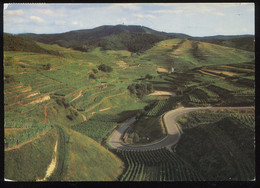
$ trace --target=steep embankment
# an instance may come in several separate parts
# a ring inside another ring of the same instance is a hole
[[[77,132],[70,129],[66,129],[69,136],[69,152],[70,158],[68,166],[68,172],[63,180],[76,181],[116,181],[118,176],[122,173],[124,168],[123,163],[119,158],[92,139]]]
[[[5,172],[4,177],[8,179],[22,181],[35,181],[36,179],[43,178],[45,175],[46,170],[52,159],[53,151],[57,138],[58,134],[55,128],[46,134],[33,141],[26,144],[16,149],[5,151]]]

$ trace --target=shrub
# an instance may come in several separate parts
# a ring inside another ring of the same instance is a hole
[[[58,105],[63,106],[66,108],[68,108],[70,105],[67,101],[66,102],[64,98],[59,98],[55,100]]]
[[[69,120],[73,120],[73,117],[70,115],[66,115],[66,116]]]
[[[94,74],[89,74],[89,78],[91,79],[95,79],[96,78]]]
[[[52,69],[51,68],[51,64],[49,62],[47,65],[43,65],[43,69],[48,70]]]
[[[98,66],[98,69],[104,72],[112,72],[113,71],[112,67],[108,66],[104,64],[102,64]]]
[[[97,69],[93,69],[91,70],[95,73],[94,74],[98,73],[98,70]]]

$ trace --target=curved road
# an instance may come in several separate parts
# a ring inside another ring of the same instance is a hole
[[[134,145],[127,145],[121,142],[120,139],[128,127],[135,122],[135,117],[131,118],[131,119],[124,123],[116,130],[113,133],[109,140],[109,145],[113,148],[123,150],[136,150],[134,151],[154,150],[159,149],[165,147],[169,147],[176,144],[179,141],[182,131],[181,129],[176,122],[176,117],[182,114],[187,113],[192,111],[203,110],[209,110],[228,109],[232,110],[237,109],[254,109],[254,107],[196,107],[192,108],[180,108],[173,110],[170,111],[165,114],[163,118],[164,118],[165,125],[168,133],[167,136],[160,141],[155,143],[144,145],[132,146]]]

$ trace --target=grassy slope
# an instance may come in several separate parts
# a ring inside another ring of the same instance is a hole
[[[41,137],[33,142],[27,144],[18,149],[11,150],[5,152],[5,172],[4,177],[8,179],[23,181],[34,181],[39,178],[43,178],[45,176],[45,172],[48,166],[51,161],[53,151],[56,141],[58,135],[56,130],[51,130],[45,135]]]
[[[176,70],[184,70],[188,69],[207,65],[226,64],[240,63],[250,61],[253,57],[253,52],[249,52],[244,50],[235,49],[235,48],[226,47],[214,44],[202,42],[198,42],[198,48],[197,52],[198,56],[195,56],[192,50],[195,47],[191,44],[196,42],[189,40],[185,40],[182,43],[182,39],[171,39],[164,41],[158,43],[152,48],[146,51],[141,57],[141,59],[149,60],[161,67],[170,68],[173,62]],[[177,49],[173,47],[178,45],[179,42],[179,45]]]
[[[31,92],[40,91],[40,93],[35,96],[27,98],[21,97],[21,101],[25,104],[34,98],[47,94],[51,95],[55,93],[65,94],[65,98],[69,101],[77,95],[79,91],[83,89],[86,93],[92,86],[98,86],[104,80],[118,85],[126,90],[127,83],[119,83],[116,79],[119,75],[120,68],[117,70],[118,65],[113,64],[117,57],[110,56],[97,50],[88,54],[59,47],[55,45],[47,45],[38,43],[38,45],[49,50],[57,50],[65,57],[56,57],[51,55],[39,54],[28,52],[5,52],[5,74],[10,75],[14,78],[10,83],[5,83],[5,92],[10,92],[5,94],[5,98],[11,103],[17,103],[17,97]],[[66,180],[116,180],[122,171],[122,162],[111,153],[91,139],[76,132],[70,132],[70,140],[72,144],[70,148],[70,159],[67,163],[67,169]],[[57,104],[54,98],[38,104],[25,106],[23,105],[6,109],[5,117],[10,118],[15,115],[17,121],[19,118],[32,119],[42,122],[44,121],[45,106],[46,106],[47,118],[51,123],[56,123],[68,126],[80,123],[83,119],[79,112],[71,122],[66,116],[77,111],[73,106],[67,107]],[[34,148],[26,148],[30,146],[25,144],[26,152],[23,150],[18,150],[14,152],[10,151],[11,155],[7,151],[7,156],[5,164],[11,170],[7,173],[12,173],[14,166],[19,169],[19,175],[7,175],[6,178],[15,179],[23,178],[28,175],[28,181],[33,180],[39,177],[43,177],[48,164],[51,160],[45,162],[45,167],[40,166],[33,161],[34,167],[30,166],[26,160],[27,155],[39,157]],[[94,111],[105,108],[112,105],[120,105],[114,116],[124,119],[126,115],[116,115],[121,113],[124,108],[120,107],[121,103],[128,103],[135,100],[126,93],[118,97],[114,97],[103,101]],[[115,71],[110,74],[106,74],[99,71],[97,77],[101,80],[90,80],[87,73],[103,62],[113,67]],[[29,169],[37,169],[36,178],[30,179],[31,171],[28,174],[25,166],[29,166]],[[37,147],[44,152],[49,140],[46,140],[42,137],[41,144]],[[51,179],[54,180],[59,180],[65,175],[59,175],[60,171],[56,171]],[[42,65],[51,63],[51,71],[42,70]],[[143,104],[133,105],[125,109],[133,109],[140,108]],[[77,146],[89,148],[90,149],[83,152]],[[105,167],[106,171],[102,169],[103,174],[100,174],[100,170],[95,167]],[[130,79],[134,79],[134,70],[132,75],[128,75]],[[8,134],[16,134],[17,131],[9,131]],[[49,147],[49,153],[46,154],[52,155],[52,148]],[[79,170],[82,164],[86,164],[83,170]],[[91,170],[88,166],[93,164],[95,164]],[[23,92],[21,89],[27,89],[31,90]],[[17,111],[24,114],[18,115]],[[39,144],[36,140],[33,144]],[[72,77],[78,79],[71,79]]]
[[[90,138],[70,129],[66,129],[70,137],[70,141],[69,148],[70,159],[68,167],[68,172],[64,179],[64,180],[77,181],[113,181],[117,180],[117,177],[122,173],[123,169],[123,162],[113,154],[106,149]]]

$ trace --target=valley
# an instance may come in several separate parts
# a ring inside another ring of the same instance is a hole
[[[247,181],[255,178],[254,138],[255,124],[255,62],[253,49],[246,50],[245,46],[250,46],[252,37],[244,36],[226,39],[225,46],[222,39],[216,40],[191,37],[187,35],[168,34],[140,26],[104,26],[89,30],[72,31],[62,34],[39,35],[35,34],[23,34],[15,36],[4,33],[4,114],[5,178],[17,181],[182,181]],[[243,45],[236,47],[244,41]],[[79,39],[74,39],[75,34]]]

